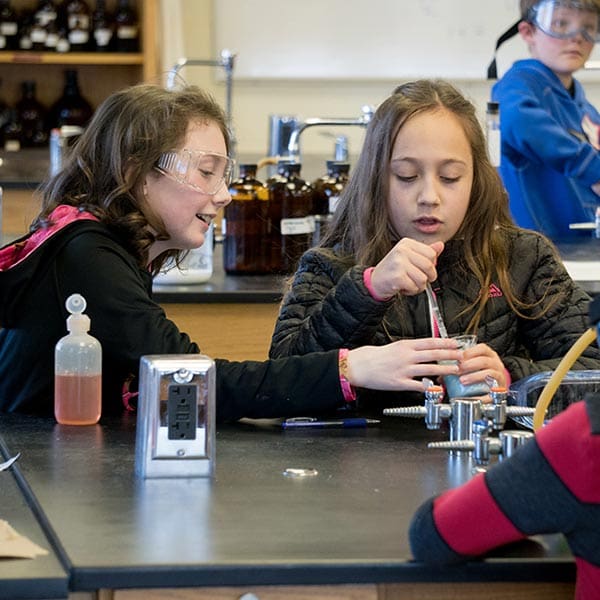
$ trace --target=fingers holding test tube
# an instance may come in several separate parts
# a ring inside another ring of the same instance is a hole
[[[449,375],[459,375],[459,363],[463,358],[463,351],[459,349],[457,341],[451,338],[420,338],[422,339],[401,340],[382,346],[365,346],[349,351],[347,378],[353,386],[390,391],[410,391],[423,392],[425,388],[422,381],[424,377],[435,379]]]

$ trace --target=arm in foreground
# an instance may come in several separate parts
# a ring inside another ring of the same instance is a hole
[[[499,546],[536,534],[563,532],[576,557],[600,566],[600,552],[597,541],[600,530],[599,514],[600,494],[600,436],[590,423],[590,416],[594,412],[600,416],[600,395],[591,395],[586,401],[573,404],[537,433],[536,437],[511,457],[494,466],[486,473],[479,474],[465,484],[428,500],[420,506],[413,518],[409,533],[411,547],[414,557],[430,564],[447,565],[468,560]]]

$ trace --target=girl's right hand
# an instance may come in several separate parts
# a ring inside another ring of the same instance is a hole
[[[388,299],[399,293],[406,295],[415,295],[424,291],[427,283],[437,279],[436,262],[444,247],[444,243],[440,241],[428,245],[410,238],[402,238],[374,268],[371,274],[371,285],[377,297],[383,299]]]
[[[458,349],[457,342],[451,338],[422,338],[401,340],[382,346],[365,346],[351,350],[348,354],[347,369],[347,378],[353,386],[379,390],[424,392],[425,387],[422,381],[424,377],[434,380],[445,375],[458,374],[459,370],[458,361],[463,359],[463,351]],[[457,361],[450,364],[438,364],[438,361]]]

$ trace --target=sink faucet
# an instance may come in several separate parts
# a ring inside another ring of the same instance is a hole
[[[233,155],[236,142],[232,124],[232,100],[233,72],[235,56],[230,50],[225,49],[221,51],[219,59],[202,59],[180,58],[167,74],[167,89],[173,89],[176,84],[176,79],[179,72],[184,66],[200,66],[221,67],[225,70],[226,84],[226,116],[231,136],[232,146],[232,153]]]
[[[291,133],[288,145],[289,160],[299,162],[300,158],[300,148],[299,144],[300,136],[307,128],[317,126],[357,126],[366,127],[372,119],[374,112],[374,107],[369,105],[364,105],[361,109],[361,115],[357,118],[309,118],[299,122]]]

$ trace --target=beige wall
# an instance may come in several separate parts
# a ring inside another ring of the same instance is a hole
[[[260,158],[266,154],[268,146],[268,123],[270,114],[294,114],[303,117],[359,117],[361,105],[380,103],[400,81],[308,81],[268,80],[236,81],[234,72],[233,101],[234,126],[238,142],[238,156]],[[213,49],[211,0],[162,0],[168,8],[164,13],[163,22],[166,28],[164,39],[168,40],[163,51],[163,63],[167,68],[175,62],[181,52],[191,58],[215,58],[219,49]],[[203,67],[185,67],[181,72],[187,80],[209,89],[225,105],[225,86],[216,78],[219,70]],[[326,128],[313,128],[302,134],[302,151],[311,154],[321,154],[328,159],[333,150],[333,139],[321,135]],[[490,84],[487,80],[475,81],[457,81],[453,82],[478,106],[482,118],[489,95]],[[343,133],[349,136],[351,153],[359,152],[363,132],[362,128],[330,128],[329,133]],[[600,83],[585,83],[589,99],[600,106]],[[260,31],[260,15],[257,15],[257,24],[248,24]],[[174,33],[179,28],[181,35]]]

